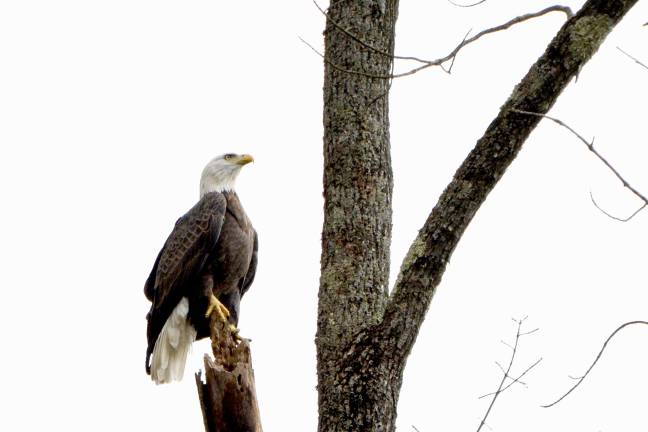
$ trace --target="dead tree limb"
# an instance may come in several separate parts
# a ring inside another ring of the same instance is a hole
[[[211,322],[211,338],[214,361],[206,354],[204,358],[206,383],[202,381],[201,372],[196,373],[195,376],[203,417],[206,432],[262,432],[260,417],[256,396],[255,384],[249,342],[244,339],[238,342],[230,330],[228,324],[220,320],[214,312]]]
[[[613,331],[611,335],[607,338],[597,356],[593,362],[587,370],[584,375],[577,379],[577,383],[558,399],[550,404],[543,405],[540,407],[547,408],[552,407],[561,401],[565,398],[579,386],[592,370],[597,363],[601,357],[607,346],[614,336],[623,329],[631,325],[639,324],[644,325],[648,325],[648,321],[631,321],[623,324]]]

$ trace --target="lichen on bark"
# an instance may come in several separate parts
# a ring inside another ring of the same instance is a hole
[[[392,58],[357,42],[331,24],[331,20],[384,53],[392,54],[398,1],[387,0],[382,7],[379,1],[331,1],[325,35],[324,123],[324,213],[317,335],[316,340],[318,368],[319,432],[395,430],[396,408],[405,364],[436,289],[452,254],[473,217],[515,158],[539,119],[521,114],[513,109],[544,113],[549,110],[565,87],[578,73],[585,62],[594,54],[605,37],[637,0],[589,0],[578,13],[567,21],[513,92],[453,177],[408,251],[391,296],[387,292],[391,230],[392,171],[390,157],[388,103],[389,81],[370,77],[390,75]],[[341,68],[359,72],[346,74]]]
[[[585,62],[593,55],[609,32],[611,28],[612,19],[607,14],[598,14],[596,15],[583,17],[582,19],[577,20],[571,28],[569,33],[570,41],[568,48],[573,57],[574,61],[581,62]]]

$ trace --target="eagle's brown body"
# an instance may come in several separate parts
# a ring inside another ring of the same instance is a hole
[[[181,300],[186,297],[189,305],[187,320],[196,331],[196,339],[209,336],[209,319],[205,316],[212,293],[229,310],[231,323],[237,326],[240,299],[250,286],[255,276],[257,260],[257,235],[234,191],[206,193],[196,205],[177,221],[174,229],[160,252],[145,286],[145,295],[153,303],[147,316],[148,324],[147,330],[148,344],[146,362],[147,373],[151,373],[149,360],[163,327]]]

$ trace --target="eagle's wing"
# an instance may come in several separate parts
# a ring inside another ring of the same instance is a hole
[[[154,301],[155,283],[156,275],[159,262],[165,247],[166,247],[166,242],[165,244],[158,254],[158,255],[155,261],[152,269],[145,283],[144,289],[144,293],[147,299],[152,302]]]
[[[148,322],[147,334],[148,338],[147,362],[156,340],[167,319],[182,297],[185,285],[197,280],[210,254],[214,249],[220,235],[227,204],[225,197],[220,193],[214,192],[205,195],[198,203],[176,222],[175,226],[159,254],[149,277],[145,284],[145,294],[152,302],[151,308],[147,316]]]
[[[207,258],[214,248],[219,237],[226,208],[226,199],[221,193],[211,193],[204,196],[196,205],[177,221],[160,254],[155,275],[154,289],[154,305],[161,306],[168,298],[173,297],[173,291],[198,276],[204,265]]]
[[[257,264],[258,241],[258,237],[256,232],[254,229],[254,239],[252,257],[251,256],[250,264],[242,285],[241,286],[241,297],[246,293],[254,280],[256,272]]]

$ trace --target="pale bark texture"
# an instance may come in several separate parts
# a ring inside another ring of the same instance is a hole
[[[391,431],[395,429],[396,409],[405,363],[449,259],[466,228],[481,205],[515,158],[524,142],[539,121],[538,117],[517,113],[513,109],[546,114],[567,85],[596,51],[607,35],[636,1],[588,1],[578,13],[566,22],[541,56],[514,90],[482,137],[454,175],[410,248],[391,296],[387,288],[391,231],[392,176],[390,159],[388,105],[389,80],[370,77],[390,75],[391,58],[376,51],[392,54],[398,1],[331,1],[325,35],[324,123],[324,224],[323,228],[317,340],[319,411],[319,431]],[[339,30],[338,25],[367,43],[362,45]]]

